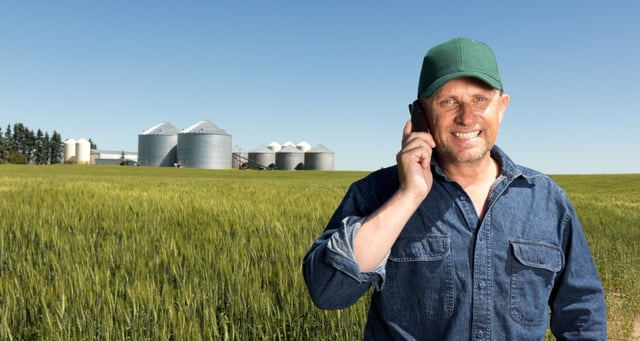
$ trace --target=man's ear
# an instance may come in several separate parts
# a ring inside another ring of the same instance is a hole
[[[499,122],[501,122],[504,116],[504,114],[507,108],[510,101],[510,96],[507,94],[502,94],[499,100],[499,109],[498,107],[499,113]]]

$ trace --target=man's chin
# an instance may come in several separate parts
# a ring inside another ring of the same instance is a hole
[[[478,162],[482,160],[486,157],[490,150],[484,146],[483,148],[473,149],[469,150],[459,151],[448,150],[438,151],[438,155],[440,160],[451,163],[456,163],[460,164],[465,163],[473,163]]]

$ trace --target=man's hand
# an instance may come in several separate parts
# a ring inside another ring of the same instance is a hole
[[[410,120],[405,126],[403,132],[402,149],[396,156],[400,180],[400,188],[379,208],[366,218],[354,239],[354,254],[361,271],[365,272],[372,271],[386,256],[407,222],[426,197],[432,187],[433,179],[430,167],[430,163],[435,142],[431,134],[426,132],[413,132]]]
[[[422,198],[426,197],[432,187],[433,179],[430,166],[433,150],[436,145],[432,135],[427,132],[412,132],[412,125],[410,120],[405,125],[403,130],[402,145],[402,149],[397,153],[396,157],[399,173],[400,186],[399,191]]]

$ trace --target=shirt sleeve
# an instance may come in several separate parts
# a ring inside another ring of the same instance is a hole
[[[372,272],[361,272],[355,258],[353,250],[353,238],[360,228],[365,218],[351,216],[343,219],[340,227],[333,229],[327,229],[315,242],[303,260],[303,275],[311,298],[315,305],[322,309],[342,309],[350,306],[357,302],[368,290],[373,283],[380,290],[384,281],[386,258]]]
[[[398,176],[395,168],[388,168],[376,172],[352,184],[338,207],[330,219],[323,233],[316,239],[303,259],[303,276],[311,299],[320,309],[340,309],[348,307],[358,301],[374,285],[378,290],[382,289],[385,276],[385,269],[388,256],[371,272],[361,272],[354,255],[353,242],[356,235],[367,217],[378,208],[394,193],[398,186]]]
[[[361,217],[348,217],[343,219],[342,224],[342,228],[332,234],[328,242],[327,246],[329,253],[333,255],[329,262],[349,275],[356,280],[375,282],[377,290],[381,289],[384,280],[386,263],[390,253],[388,252],[384,259],[370,272],[361,272],[357,264],[354,251],[354,240],[356,235],[360,229],[365,218]],[[347,263],[356,264],[355,268],[342,267],[341,265]],[[336,260],[335,264],[332,260]]]
[[[558,281],[555,291],[550,300],[551,314],[550,326],[553,333],[558,340],[607,340],[606,306],[603,287],[600,279],[581,225],[573,208],[569,205],[569,210],[563,222],[565,239],[565,267]]]

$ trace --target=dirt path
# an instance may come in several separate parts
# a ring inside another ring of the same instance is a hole
[[[634,322],[633,329],[632,333],[630,337],[630,340],[636,341],[640,341],[640,315],[637,315]]]
[[[624,337],[623,327],[618,320],[619,316],[615,316],[615,312],[623,308],[624,300],[623,296],[618,293],[610,293],[607,297],[609,316],[608,328],[609,340],[614,341],[640,341],[640,314],[636,315],[632,328],[631,335]]]
[[[640,315],[637,315],[633,324],[631,335],[627,337],[622,336],[624,335],[623,329],[620,323],[613,322],[609,321],[608,332],[608,339],[612,341],[640,341]]]

